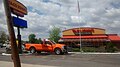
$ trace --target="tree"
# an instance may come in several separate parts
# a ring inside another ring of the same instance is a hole
[[[29,38],[29,42],[31,43],[35,43],[35,39],[36,35],[34,34],[30,34],[28,38]]]
[[[0,43],[2,42],[1,39],[2,40],[0,36]]]
[[[8,39],[8,36],[4,31],[0,31],[0,41],[3,45]]]
[[[32,43],[37,43],[37,44],[42,42],[41,38],[37,39],[35,34],[30,34],[28,38],[29,38],[29,42]]]
[[[38,40],[39,43],[42,43],[42,39],[40,37]]]
[[[58,28],[54,26],[50,31],[49,34],[49,39],[53,41],[58,42],[58,41],[60,38],[60,31],[61,33],[60,28]]]

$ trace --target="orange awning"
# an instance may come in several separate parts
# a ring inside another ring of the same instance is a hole
[[[107,37],[112,41],[120,41],[120,37],[116,35],[112,35]]]
[[[82,43],[83,41],[86,42],[102,42],[108,40],[106,39],[81,39]],[[61,42],[79,42],[81,40],[79,39],[60,39]]]
[[[60,39],[78,39],[82,38],[83,39],[87,39],[98,38],[98,39],[101,38],[99,39],[103,38],[107,38],[107,36],[105,35],[101,35],[103,36],[64,36]]]

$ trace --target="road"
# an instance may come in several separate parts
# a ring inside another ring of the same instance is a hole
[[[22,55],[20,56],[21,62],[22,63],[26,64],[41,65],[53,66],[58,67],[120,67],[120,55],[94,55],[78,54],[73,53],[66,55],[57,55],[42,53],[42,54],[26,55]],[[2,52],[5,50],[0,48],[0,61],[12,62],[11,57],[12,56],[5,56],[1,55],[1,51]]]

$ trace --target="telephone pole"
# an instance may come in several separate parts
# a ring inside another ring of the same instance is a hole
[[[17,48],[15,35],[13,25],[13,21],[11,16],[11,12],[8,1],[10,0],[3,0],[4,4],[5,11],[6,15],[7,22],[8,30],[10,38],[10,42],[12,51],[12,55],[11,56],[13,60],[14,64],[14,67],[21,67],[20,60],[18,52],[18,48]]]

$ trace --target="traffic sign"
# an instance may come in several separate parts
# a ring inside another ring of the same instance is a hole
[[[9,5],[13,14],[15,14],[15,15],[23,17],[25,15],[27,15],[27,9],[23,4],[16,0],[7,0],[9,1]]]
[[[16,17],[13,17],[13,25],[17,27],[23,28],[27,28],[27,21]]]

